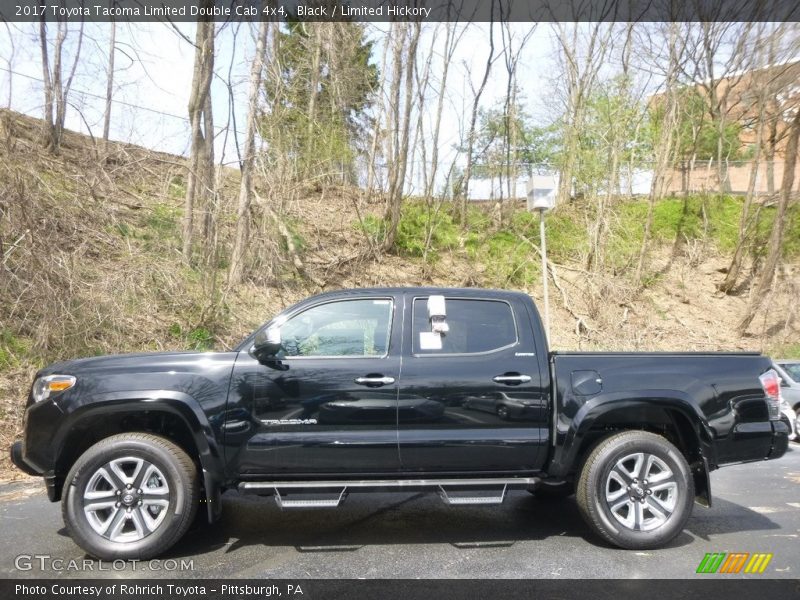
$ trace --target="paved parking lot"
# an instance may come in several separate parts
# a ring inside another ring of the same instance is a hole
[[[714,505],[710,510],[696,506],[686,530],[667,549],[639,552],[618,550],[604,545],[583,524],[573,498],[559,501],[539,500],[524,492],[513,492],[501,507],[448,507],[434,494],[352,494],[340,509],[280,511],[271,499],[246,498],[230,492],[224,496],[224,517],[219,524],[194,528],[165,558],[192,563],[192,568],[178,572],[166,570],[172,563],[124,565],[125,577],[370,578],[677,578],[694,577],[696,567],[707,552],[769,552],[775,554],[763,577],[800,578],[800,446],[794,445],[782,460],[727,467],[712,474]],[[64,532],[59,506],[48,502],[41,485],[15,483],[0,486],[0,577],[62,577],[121,576],[114,566],[85,561],[94,571],[74,570],[71,565],[83,565],[85,555]],[[19,555],[47,555],[48,559],[18,560]],[[64,560],[59,569],[52,569],[50,559]],[[19,564],[31,570],[17,570],[15,563]],[[732,577],[723,575],[701,575],[705,577]]]

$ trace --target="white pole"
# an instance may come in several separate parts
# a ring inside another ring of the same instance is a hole
[[[540,218],[540,237],[542,264],[542,277],[544,301],[544,311],[545,331],[548,343],[550,339],[549,299],[548,286],[547,253],[546,244],[544,210],[539,210]]]

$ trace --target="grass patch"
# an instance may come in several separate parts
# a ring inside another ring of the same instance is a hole
[[[181,211],[181,209],[171,205],[163,203],[158,203],[153,205],[152,210],[145,220],[144,226],[153,233],[164,236],[167,235],[171,236],[177,234],[178,228],[178,222]]]
[[[30,344],[25,340],[14,335],[9,329],[4,328],[0,330],[0,371],[2,371],[19,365],[21,360],[26,357],[30,350]]]
[[[181,345],[187,349],[191,350],[208,351],[213,349],[216,339],[214,335],[208,327],[197,327],[193,329],[187,330],[179,322],[174,322],[169,327],[167,331],[172,338],[181,341]]]
[[[800,359],[800,342],[799,342],[777,346],[771,349],[768,354],[770,356],[781,359]]]

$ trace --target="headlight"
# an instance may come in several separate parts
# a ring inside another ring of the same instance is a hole
[[[40,402],[46,400],[52,395],[56,393],[62,392],[74,386],[76,382],[76,377],[67,375],[51,375],[37,378],[33,385],[32,392],[33,397],[36,402]]]

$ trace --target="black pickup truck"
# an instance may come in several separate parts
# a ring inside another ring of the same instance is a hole
[[[161,553],[180,539],[202,505],[213,522],[219,515],[223,490],[273,496],[282,508],[336,507],[353,491],[434,490],[450,505],[500,504],[510,490],[572,494],[591,529],[608,542],[627,549],[657,548],[681,532],[695,502],[711,505],[709,472],[725,464],[779,458],[787,448],[789,431],[779,417],[779,380],[767,357],[754,353],[550,353],[536,307],[525,293],[473,289],[383,288],[328,292],[293,305],[228,352],[139,354],[89,358],[53,364],[36,374],[24,419],[24,439],[11,447],[13,462],[25,472],[44,476],[50,500],[62,502],[64,521],[74,540],[90,554],[103,559],[148,558]]]

